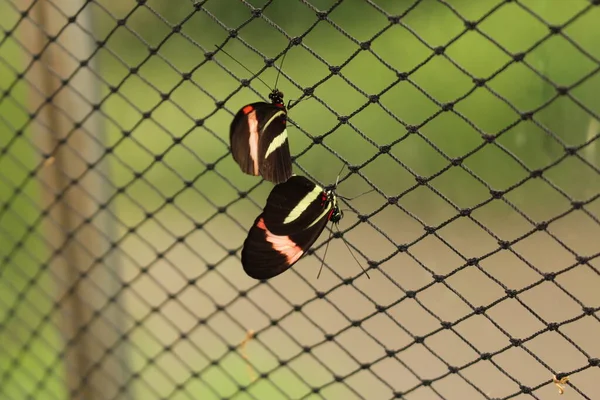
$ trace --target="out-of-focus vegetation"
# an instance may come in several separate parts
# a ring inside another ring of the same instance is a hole
[[[597,114],[598,77],[594,75],[577,85],[599,65],[558,34],[528,51],[551,32],[547,27],[516,4],[505,4],[477,26],[493,43],[477,31],[463,33],[465,24],[443,4],[426,0],[402,20],[414,33],[399,25],[388,28],[369,46],[381,59],[400,72],[414,71],[407,80],[387,89],[397,77],[368,51],[359,52],[342,70],[315,89],[315,98],[304,101],[290,111],[291,120],[313,137],[327,135],[323,142],[352,164],[361,165],[378,153],[378,149],[355,132],[356,128],[377,145],[384,146],[406,135],[405,125],[420,125],[434,115],[439,114],[420,128],[420,132],[430,143],[414,133],[392,147],[389,154],[380,155],[360,171],[388,196],[398,195],[416,182],[407,169],[421,176],[430,176],[450,164],[438,151],[450,157],[464,157],[483,142],[481,132],[491,135],[502,133],[496,142],[503,148],[490,143],[464,160],[464,166],[494,188],[502,191],[529,175],[516,159],[531,169],[543,168],[564,155],[565,146],[580,146],[596,133],[596,120],[570,97]],[[182,146],[176,146],[161,159],[186,179],[191,179],[205,167],[195,156],[210,164],[224,157],[231,114],[241,106],[258,98],[250,89],[242,89],[225,102],[225,112],[214,105],[239,89],[239,82],[211,61],[194,71],[190,79],[169,95],[172,101],[162,101],[158,92],[168,92],[182,81],[181,75],[204,61],[204,51],[212,51],[228,34],[204,13],[197,13],[181,27],[183,35],[173,35],[160,47],[163,58],[151,57],[134,76],[106,50],[98,53],[103,77],[113,85],[125,80],[119,91],[133,106],[113,94],[102,109],[122,127],[111,127],[113,144],[123,139],[121,129],[129,130],[138,124],[130,140],[124,140],[113,152],[129,167],[116,166],[117,184],[126,184],[133,177],[129,169],[140,172],[154,163],[153,154],[161,154],[176,138],[183,137]],[[147,44],[125,29],[119,29],[105,45],[131,67],[148,57],[148,46],[158,46],[171,30],[147,10],[142,9],[126,21]],[[327,66],[298,45],[288,53],[283,70],[295,83],[281,77],[279,85],[289,100],[301,97],[300,88],[311,87],[330,74]],[[331,20],[358,41],[369,41],[389,23],[383,16],[362,2],[346,1],[330,13]],[[302,39],[304,44],[331,65],[343,65],[358,47],[328,23],[320,23]],[[306,170],[325,183],[333,181],[341,163],[320,145],[303,152],[312,142],[301,130],[291,127],[292,152],[303,155],[296,160]],[[573,197],[584,198],[598,182],[597,173],[575,157],[570,157],[544,174]],[[487,189],[460,168],[453,168],[430,183],[462,207],[475,205],[489,196]],[[301,36],[315,21],[315,14],[302,4],[274,4],[265,14],[292,36]],[[240,37],[269,57],[279,54],[288,41],[265,21],[254,21],[239,31]],[[593,57],[600,57],[593,45],[600,32],[593,19],[599,11],[593,7],[562,30]],[[524,4],[554,26],[565,24],[586,6],[587,2],[555,2],[531,1]],[[564,198],[544,183],[531,182],[507,195],[515,202],[564,202]],[[158,164],[144,175],[168,194],[182,188],[181,179]],[[231,12],[237,2],[222,2],[210,12],[229,27],[236,27],[249,17],[249,11]],[[264,66],[263,60],[233,39],[225,49],[254,72]],[[495,2],[452,2],[455,11],[474,22],[491,10]],[[231,198],[231,190],[214,174],[207,174],[197,184],[214,188],[208,196],[219,203]],[[239,174],[230,157],[217,162],[215,169],[237,185],[249,186],[255,181]],[[344,81],[351,82],[368,95],[379,94],[382,107],[373,103],[349,120],[350,124],[338,126],[337,115],[350,115],[369,100]],[[432,192],[418,189],[401,200],[409,204],[431,207]],[[155,10],[175,25],[188,14],[187,7]],[[216,59],[243,79],[250,75],[224,54],[217,54]],[[596,145],[592,143],[577,153],[587,162],[598,165]],[[412,2],[383,2],[382,7],[392,14],[401,14]],[[100,37],[114,27],[114,21],[98,10]],[[448,58],[473,77],[489,79],[488,88],[475,88],[472,78],[459,70]],[[435,56],[419,67],[433,53],[422,41],[431,47],[446,46],[445,56]],[[561,87],[572,87],[569,96],[559,96],[548,80]],[[438,103],[455,102],[454,112],[439,113]],[[499,46],[514,54],[525,52],[524,62],[514,62]],[[272,86],[277,73],[272,67],[261,78]],[[521,121],[518,112],[534,111],[546,105],[534,114],[534,120]],[[255,80],[252,85],[265,99],[269,90]],[[141,112],[153,109],[152,120],[140,122]],[[195,128],[191,118],[205,119],[203,128]],[[118,18],[127,15],[128,7],[113,11]],[[201,45],[202,49],[190,43],[185,34]],[[180,73],[175,73],[168,63],[176,66]],[[403,168],[390,155],[404,163]]]
[[[595,137],[600,129],[594,114],[600,113],[600,77],[598,73],[600,54],[600,9],[583,0],[525,0],[503,4],[497,0],[458,0],[449,2],[424,1],[392,27],[385,16],[362,0],[345,0],[320,22],[303,37],[302,44],[289,50],[278,85],[289,100],[301,97],[303,88],[311,87],[330,75],[329,66],[344,65],[339,74],[317,86],[313,96],[291,109],[289,115],[295,126],[289,128],[292,154],[301,154],[296,163],[324,184],[333,182],[342,162],[306,135],[325,136],[322,143],[355,166],[376,157],[359,171],[387,196],[398,196],[416,183],[411,172],[427,178],[450,164],[441,152],[452,158],[464,157],[464,169],[455,166],[429,183],[460,207],[471,207],[490,197],[488,188],[468,174],[466,168],[495,190],[505,190],[529,175],[521,164],[532,170],[544,168],[565,155],[564,146],[578,147]],[[206,173],[193,184],[207,199],[182,195],[173,200],[181,207],[197,209],[190,214],[207,216],[214,212],[209,200],[221,206],[237,198],[239,190],[251,188],[257,180],[242,174],[227,153],[229,122],[239,107],[260,98],[251,88],[240,88],[238,79],[250,77],[249,73],[221,52],[214,59],[234,73],[234,77],[204,56],[227,38],[227,34],[252,16],[248,8],[239,0],[206,1],[204,11],[194,11],[191,2],[147,0],[147,7],[130,0],[98,0],[87,5],[94,21],[95,37],[102,45],[94,59],[105,99],[101,108],[110,137],[112,176],[115,187],[127,186],[127,194],[143,200],[149,212],[163,204],[165,197],[172,196],[214,163],[216,173]],[[37,180],[27,175],[40,161],[26,113],[28,84],[15,75],[31,58],[14,39],[19,29],[10,36],[0,34],[0,87],[5,94],[0,102],[0,256],[5,258],[0,267],[0,346],[4,352],[13,340],[30,337],[27,355],[7,354],[0,355],[0,384],[17,368],[23,376],[1,389],[12,400],[27,398],[31,385],[47,373],[59,376],[58,343],[52,325],[42,320],[52,309],[52,291],[44,272],[45,248],[37,228],[28,233],[28,227],[39,217]],[[317,20],[315,11],[298,1],[274,1],[263,14],[272,22],[253,20],[236,34],[267,57],[275,57],[289,42],[272,23],[292,36],[302,36]],[[600,159],[597,139],[542,174],[572,198],[583,200],[598,192]],[[538,178],[506,195],[533,218],[546,204],[569,204],[565,197]],[[418,213],[435,213],[441,199],[429,189],[419,188],[400,198],[399,203]],[[262,58],[233,38],[224,49],[254,72],[265,66]],[[11,0],[0,0],[0,26],[10,32],[20,19]],[[134,224],[144,218],[142,210],[121,198],[117,202],[123,221]],[[58,380],[44,379],[47,388],[38,388],[37,400],[64,398]],[[391,15],[403,14],[415,1],[382,0],[376,2]],[[339,127],[337,115],[349,116],[369,101],[366,95],[380,95],[378,104],[370,104]],[[339,190],[349,195],[368,186],[354,178]],[[272,186],[264,184],[251,195],[260,204]],[[268,68],[260,78],[272,86],[277,76],[275,68]],[[268,89],[255,79],[250,86],[266,100]],[[482,133],[501,137],[471,154],[483,142]],[[484,20],[469,32],[457,14],[470,21]],[[390,68],[409,73],[408,79],[391,86],[398,78]],[[334,1],[311,1],[317,9],[327,10]],[[378,146],[386,146],[405,136],[386,153],[378,155]],[[370,50],[357,53],[357,42],[370,42]],[[177,34],[164,21],[177,25],[191,14]],[[438,103],[454,103],[453,111],[441,112]],[[472,78],[489,79],[484,87],[476,88]],[[515,63],[508,53],[524,53],[523,61]],[[518,112],[534,111],[532,120],[522,120]],[[420,126],[419,134],[407,134],[406,125]],[[444,47],[443,55],[432,56],[433,48]],[[559,34],[552,35],[549,26],[562,27]],[[569,90],[559,97],[554,85]],[[143,172],[143,179],[134,180],[134,173]],[[244,375],[244,366],[230,367]],[[184,82],[181,74],[194,71]],[[212,399],[209,392],[197,398]],[[111,95],[109,85],[119,88]],[[222,108],[214,104],[227,99]],[[117,28],[117,18],[126,22]],[[257,207],[247,207],[252,215]]]

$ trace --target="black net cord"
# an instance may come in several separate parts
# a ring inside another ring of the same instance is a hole
[[[600,319],[598,234],[600,230],[600,122],[596,102],[600,56],[590,39],[597,36],[598,1],[579,0],[551,8],[538,1],[513,0],[484,3],[420,1],[251,2],[194,1],[172,8],[151,0],[128,4],[110,0],[83,1],[75,7],[59,0],[31,1],[0,0],[0,88],[0,124],[7,133],[0,141],[0,229],[1,235],[0,346],[6,355],[0,365],[0,393],[7,398],[187,398],[356,398],[507,399],[523,396],[539,399],[559,394],[593,399],[600,364],[596,340]],[[243,176],[229,154],[228,127],[236,111],[246,103],[268,99],[266,87],[280,74],[279,83],[290,102],[288,130],[296,172],[328,186],[343,163],[347,168],[340,178],[340,193],[374,192],[342,205],[347,211],[338,231],[330,225],[301,261],[281,277],[261,283],[243,275],[239,254],[246,234],[272,186],[268,182]],[[362,274],[349,252],[367,267],[371,280]],[[253,71],[251,75],[220,50],[224,50]],[[73,40],[86,41],[89,51],[82,52]],[[326,273],[316,280],[316,270],[323,261]]]

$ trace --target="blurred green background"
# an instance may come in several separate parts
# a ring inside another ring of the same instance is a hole
[[[296,173],[306,174],[324,184],[332,183],[343,162],[364,167],[339,188],[346,197],[375,186],[379,191],[365,202],[366,213],[384,205],[386,196],[400,196],[399,204],[433,226],[456,214],[434,191],[420,187],[404,193],[416,183],[414,175],[428,177],[449,166],[448,158],[465,157],[463,167],[452,167],[429,183],[459,208],[472,207],[490,198],[488,187],[504,191],[529,176],[529,171],[561,161],[543,174],[562,194],[541,179],[529,180],[505,196],[535,222],[570,209],[569,199],[585,201],[600,192],[599,122],[600,64],[600,9],[583,0],[524,0],[517,2],[482,0],[422,1],[392,27],[386,16],[366,1],[344,0],[329,13],[329,21],[318,22],[314,9],[329,10],[336,2],[325,0],[307,2],[274,0],[264,12],[269,21],[256,18],[238,31],[238,37],[267,57],[276,57],[289,43],[281,31],[292,37],[303,35],[302,44],[288,51],[278,85],[288,100],[302,97],[302,89],[316,85],[314,96],[289,110],[291,152],[297,157]],[[174,203],[199,222],[213,215],[216,209],[238,199],[238,190],[250,190],[258,180],[242,174],[228,153],[228,128],[234,113],[243,105],[268,96],[269,89],[254,79],[250,88],[240,88],[239,79],[251,77],[247,71],[224,54],[216,53],[214,61],[205,61],[205,54],[227,39],[229,29],[235,29],[252,17],[248,4],[259,8],[263,2],[231,0],[207,1],[197,12],[189,1],[146,1],[146,7],[130,0],[97,0],[87,5],[85,12],[93,19],[94,39],[104,43],[92,60],[104,98],[101,110],[113,152],[105,157],[110,164],[113,189],[125,185],[128,196],[117,196],[113,203],[121,221],[120,230],[144,221],[144,210],[130,199],[138,199],[147,212],[162,207],[164,199],[181,191],[189,179],[204,196],[177,194]],[[50,253],[38,229],[40,188],[37,178],[28,175],[43,162],[27,118],[27,95],[31,85],[15,76],[32,58],[18,42],[21,5],[14,0],[0,0],[0,89],[5,93],[0,102],[0,256],[5,257],[0,266],[0,391],[8,399],[65,399],[59,351],[61,345],[55,326],[42,318],[53,310],[52,278],[44,269]],[[249,196],[256,204],[244,199],[232,213],[246,227],[253,220],[272,185],[262,182]],[[235,38],[228,41],[225,50],[253,72],[264,68],[264,59]],[[378,0],[373,2],[390,15],[399,15],[413,6],[414,0]],[[231,379],[215,378],[213,383],[224,397],[238,389]],[[516,211],[509,207],[489,205],[483,210],[499,220]],[[339,125],[337,115],[347,116],[369,103],[366,95],[380,95],[379,104],[369,104],[344,125]],[[236,376],[246,376],[244,363],[226,360],[222,364]],[[258,384],[254,393],[259,399],[277,395],[272,386]],[[277,75],[276,68],[267,68],[260,78],[272,87]],[[219,398],[199,385],[199,399]],[[484,144],[481,134],[500,135],[494,144]],[[240,229],[235,239],[227,248],[240,246],[245,233]],[[475,30],[465,31],[464,20],[480,21]],[[278,383],[302,386],[294,377],[283,377]],[[452,111],[440,113],[440,104],[456,101]],[[408,79],[398,83],[395,71],[410,72]],[[395,143],[388,154],[378,154],[378,147]],[[358,42],[371,41],[370,51],[359,51]],[[330,77],[329,66],[343,66],[339,75]],[[406,124],[420,126],[418,134],[407,134]],[[514,62],[508,53],[524,53],[523,62]],[[484,87],[476,88],[472,78],[489,79]],[[577,154],[565,157],[565,145],[577,148]],[[518,112],[531,112],[534,118],[523,122]],[[444,55],[433,55],[433,47],[445,46]],[[548,25],[563,27],[560,34],[552,34]],[[600,206],[596,200],[589,207],[598,216]],[[322,144],[313,144],[311,137],[325,136]],[[556,86],[568,88],[567,95],[558,95]],[[182,24],[180,33],[173,33],[170,25]],[[139,388],[138,399],[153,396]],[[215,163],[215,171],[206,173],[206,164]],[[146,337],[145,350],[157,345]],[[192,72],[190,80],[182,82],[182,73]],[[109,85],[118,86],[118,94],[110,94]],[[151,118],[142,119],[142,113],[152,110]],[[158,55],[150,55],[149,47],[158,48]],[[203,126],[195,128],[195,119],[204,120]],[[125,26],[117,26],[116,19],[125,19]],[[223,108],[217,108],[215,102],[226,100]],[[134,173],[143,173],[144,179],[135,179]],[[161,100],[161,93],[169,93],[169,99]],[[34,387],[43,378],[43,387]]]

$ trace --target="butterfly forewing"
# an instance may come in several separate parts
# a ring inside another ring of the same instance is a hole
[[[241,255],[242,265],[247,275],[255,279],[268,279],[283,273],[297,262],[313,244],[320,235],[328,221],[327,215],[321,218],[308,228],[288,235],[274,235],[266,226],[263,212],[255,221],[244,243]]]
[[[258,121],[256,109],[269,103],[254,103],[246,106],[239,110],[232,122],[230,128],[230,142],[232,155],[234,159],[239,165],[242,171],[247,174],[254,175],[259,175],[258,162],[258,157],[253,157],[253,155],[258,153]]]
[[[282,108],[278,112],[274,113],[265,121],[261,131],[258,150],[259,160],[259,173],[266,179],[273,182],[278,183],[284,182],[292,176],[292,168],[286,124],[287,115]]]
[[[314,224],[324,216],[327,216],[332,207],[332,205],[322,188],[303,176],[296,175],[289,178],[286,182],[276,185],[271,192],[267,200],[263,215],[265,224],[271,232],[277,235],[287,235],[295,233],[308,228]]]
[[[287,114],[284,105],[261,102],[256,102],[245,106],[238,111],[230,126],[230,142],[233,158],[239,165],[243,172],[252,175],[261,175],[266,179],[275,183],[284,182],[292,175],[292,167],[286,128],[286,120]]]

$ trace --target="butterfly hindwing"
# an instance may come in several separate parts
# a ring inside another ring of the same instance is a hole
[[[283,273],[297,262],[313,244],[320,235],[328,221],[327,215],[315,222],[311,227],[289,235],[274,235],[266,226],[263,213],[257,217],[244,243],[241,255],[242,265],[247,275],[255,279],[268,279]]]
[[[332,205],[322,188],[303,176],[295,175],[290,178],[285,182],[275,186],[267,199],[263,214],[265,224],[271,232],[277,235],[289,235],[306,229],[313,225],[331,210]]]
[[[292,167],[286,128],[286,111],[283,106],[264,102],[256,102],[245,106],[238,111],[230,126],[230,142],[232,155],[244,173],[257,176],[261,175],[266,179],[275,183],[284,182],[292,175]]]

